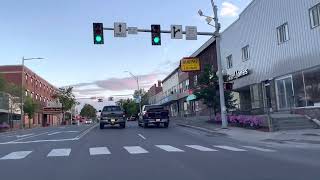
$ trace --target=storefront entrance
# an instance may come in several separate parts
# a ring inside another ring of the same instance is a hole
[[[276,89],[277,101],[278,109],[281,110],[285,110],[289,109],[294,106],[294,93],[293,89],[292,76],[290,75],[291,76],[287,76],[276,79],[275,84],[276,82]]]

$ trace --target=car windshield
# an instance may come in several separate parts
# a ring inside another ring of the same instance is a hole
[[[121,111],[121,108],[118,106],[107,106],[103,108],[103,111]]]

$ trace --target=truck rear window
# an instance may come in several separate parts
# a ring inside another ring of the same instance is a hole
[[[121,108],[118,106],[107,106],[103,108],[103,111],[121,111]]]

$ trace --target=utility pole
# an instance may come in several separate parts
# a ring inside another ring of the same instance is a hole
[[[214,15],[214,17],[212,17],[204,15],[202,11],[200,9],[198,12],[200,16],[206,17],[206,22],[207,20],[208,25],[215,27],[215,30],[213,36],[215,39],[216,43],[217,59],[218,70],[217,74],[219,83],[219,85],[220,102],[221,110],[222,128],[227,128],[228,124],[227,118],[226,115],[225,96],[224,95],[224,83],[223,74],[221,57],[220,44],[221,37],[220,32],[221,25],[220,25],[218,17],[218,9],[214,2],[214,0],[211,0],[211,4],[213,9]],[[214,25],[210,24],[213,19],[214,21]]]
[[[134,75],[130,72],[128,71],[123,71],[129,73],[136,81],[138,90],[139,100],[139,110],[141,115],[142,111],[142,107],[141,100],[142,100],[140,88],[139,81],[138,77]]]
[[[222,128],[227,128],[228,124],[227,118],[226,115],[225,96],[224,95],[224,82],[222,70],[221,52],[220,49],[220,39],[221,41],[220,30],[221,26],[219,22],[218,15],[218,10],[217,5],[214,4],[214,0],[211,0],[211,2],[214,14],[215,30],[214,35],[216,42],[217,60],[218,70],[219,88],[220,99],[221,113],[222,124]]]

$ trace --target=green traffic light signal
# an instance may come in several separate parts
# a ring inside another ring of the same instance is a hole
[[[101,42],[102,41],[102,37],[99,35],[98,34],[95,38],[96,42]]]
[[[103,24],[101,23],[93,23],[93,36],[94,44],[104,44],[103,28]]]
[[[160,38],[159,37],[155,37],[153,41],[154,41],[154,43],[158,44],[160,42]]]

